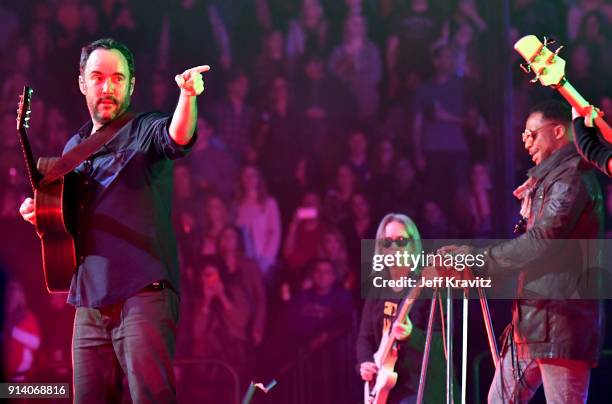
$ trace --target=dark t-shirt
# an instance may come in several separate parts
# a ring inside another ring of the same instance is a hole
[[[413,327],[411,335],[406,339],[398,343],[398,357],[395,367],[398,377],[395,387],[391,391],[389,399],[394,402],[417,394],[422,356],[424,350],[426,333],[430,304],[428,299],[421,298],[416,300],[409,314]],[[388,299],[369,297],[364,306],[361,321],[356,347],[357,353],[357,365],[366,362],[374,362],[373,355],[378,349],[384,333],[389,333],[397,314],[401,307],[401,302],[408,291],[395,293],[395,298]],[[440,323],[437,319],[434,323],[434,333],[432,337],[432,342],[425,395],[425,402],[442,402],[444,394],[444,372],[445,365],[442,342],[440,334]]]
[[[70,288],[68,302],[78,307],[99,307],[120,302],[132,296],[148,284],[158,280],[168,280],[177,294],[179,290],[179,273],[177,247],[170,214],[172,195],[172,159],[185,155],[195,141],[195,136],[188,145],[182,146],[175,143],[169,135],[169,117],[157,112],[151,112],[138,115],[118,132],[115,138],[89,159],[75,169],[82,185],[77,191],[78,222],[74,232],[77,245],[78,267]],[[92,123],[88,122],[69,140],[64,149],[64,153],[72,149],[87,137],[91,131]]]

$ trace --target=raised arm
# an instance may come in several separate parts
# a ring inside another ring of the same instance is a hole
[[[175,81],[180,89],[180,93],[177,105],[172,118],[169,129],[170,135],[177,144],[184,145],[188,144],[194,134],[197,117],[197,108],[196,97],[202,93],[204,89],[204,84],[201,73],[211,70],[208,65],[202,65],[187,70],[180,74],[175,76]]]

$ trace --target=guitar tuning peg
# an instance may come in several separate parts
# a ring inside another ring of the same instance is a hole
[[[538,73],[536,73],[533,79],[529,81],[532,83],[536,83],[540,78],[540,74]]]
[[[531,71],[531,66],[529,64],[525,63],[522,63],[518,66],[526,73],[530,73]]]
[[[556,41],[555,39],[550,37],[544,36],[543,39],[543,45],[546,46],[550,45],[555,43]]]
[[[560,45],[554,52],[555,56],[557,56],[561,50],[562,50],[564,46],[562,45]]]

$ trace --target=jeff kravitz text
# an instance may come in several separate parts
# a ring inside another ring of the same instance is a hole
[[[457,288],[491,288],[491,279],[479,277],[477,276],[472,279],[463,279],[450,276],[441,276],[430,278],[424,278],[416,279],[404,276],[397,279],[385,279],[382,277],[373,277],[373,286],[377,288],[412,288],[416,287],[439,288],[444,288],[448,287]]]

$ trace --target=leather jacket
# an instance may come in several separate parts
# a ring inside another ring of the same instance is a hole
[[[603,340],[603,309],[600,301],[595,299],[576,299],[582,296],[576,286],[587,273],[583,264],[585,251],[576,239],[599,239],[603,233],[603,205],[601,189],[592,170],[580,157],[572,144],[568,144],[528,171],[528,176],[534,179],[528,216],[526,232],[515,239],[503,242],[487,249],[487,271],[489,275],[518,272],[518,289],[512,312],[513,338],[519,358],[558,358],[587,361],[596,365]]]

